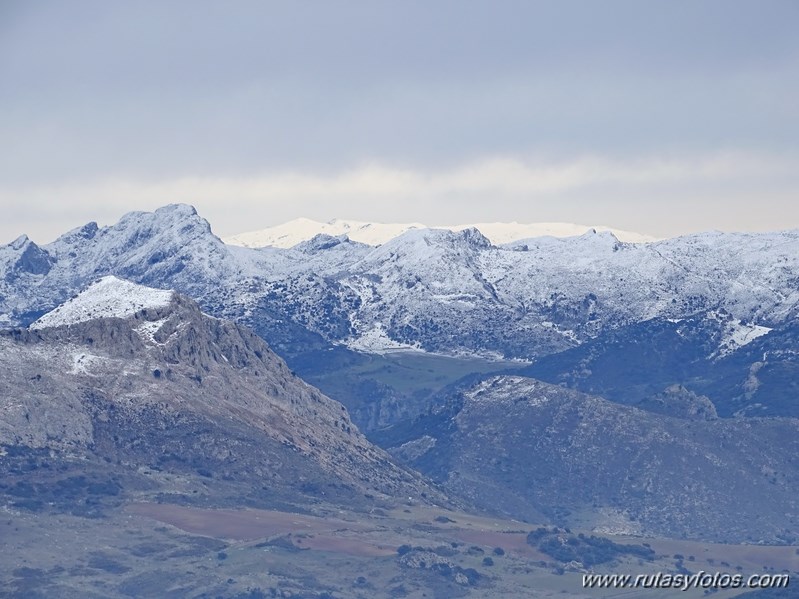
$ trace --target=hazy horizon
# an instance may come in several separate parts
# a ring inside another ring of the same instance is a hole
[[[477,225],[483,223],[529,225],[543,224],[558,225],[578,225],[586,228],[601,227],[650,237],[654,240],[665,239],[687,235],[718,231],[726,233],[763,233],[798,230],[799,227],[730,228],[711,227],[680,231],[673,234],[658,235],[646,230],[621,227],[608,222],[601,222],[553,220],[522,221],[518,220],[487,220],[427,222],[409,219],[392,221],[357,218],[337,217],[326,219],[298,216],[282,221],[261,225],[250,222],[250,227],[236,230],[219,229],[211,219],[201,210],[195,206],[199,215],[208,221],[214,234],[223,239],[242,234],[256,232],[286,224],[299,219],[307,219],[322,224],[329,224],[336,220],[401,225],[417,223],[432,228],[456,227],[466,225]],[[80,221],[73,219],[65,219],[63,228],[57,228],[59,224],[53,220],[50,227],[37,227],[40,232],[52,229],[53,233],[47,233],[37,237],[26,231],[21,231],[4,240],[0,238],[0,246],[10,244],[24,234],[39,245],[46,245],[71,230],[82,226],[90,222],[95,222],[101,227],[112,226],[125,214],[138,211],[151,212],[169,204],[146,210],[129,210],[107,220],[92,218]]]

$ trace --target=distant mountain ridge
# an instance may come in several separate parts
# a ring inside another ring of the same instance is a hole
[[[564,237],[579,236],[591,230],[613,233],[620,241],[640,243],[653,241],[657,238],[646,235],[603,226],[589,226],[571,223],[547,222],[525,224],[516,222],[504,223],[500,222],[454,225],[441,225],[429,226],[419,223],[381,223],[342,219],[336,219],[326,222],[320,222],[305,218],[298,218],[288,222],[260,230],[242,233],[225,237],[223,241],[228,244],[253,248],[266,247],[289,248],[320,234],[335,236],[345,235],[351,240],[373,246],[381,245],[408,231],[432,228],[456,232],[475,227],[494,244],[499,245],[541,236]]]
[[[538,363],[561,352],[592,347],[656,321],[667,324],[693,355],[727,364],[741,360],[727,375],[741,378],[723,388],[740,387],[741,406],[728,406],[732,413],[773,400],[767,382],[770,373],[782,373],[771,380],[786,391],[785,376],[794,371],[798,354],[782,345],[793,336],[779,333],[799,315],[799,231],[758,234],[707,233],[642,244],[622,242],[610,232],[590,232],[574,238],[541,237],[497,246],[475,227],[456,232],[438,229],[413,229],[375,247],[341,236],[319,235],[292,248],[254,249],[224,244],[190,205],[169,205],[151,213],[131,212],[113,226],[98,227],[94,222],[68,232],[52,243],[41,246],[24,236],[0,248],[0,326],[27,326],[101,276],[112,275],[152,287],[177,291],[195,299],[206,313],[249,326],[288,361],[325,369],[330,357],[352,350],[374,354],[402,349],[437,354]],[[657,386],[628,401],[634,403],[677,383],[718,400],[711,389],[695,389],[681,377],[680,357],[668,343],[657,350],[676,368],[662,371]],[[532,375],[576,385],[602,374],[584,375],[585,368],[566,359],[555,370]],[[711,313],[727,315],[722,319],[707,317],[708,326],[688,327],[688,319],[702,319]],[[792,410],[783,392],[779,414]],[[362,390],[378,400],[391,393]],[[350,353],[353,363],[362,355]],[[627,347],[614,341],[609,347]]]

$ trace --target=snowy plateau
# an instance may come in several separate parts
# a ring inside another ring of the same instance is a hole
[[[84,291],[31,324],[31,330],[68,325],[100,318],[126,318],[143,309],[157,309],[167,307],[174,297],[174,292],[149,288],[122,280],[113,276],[106,276],[91,285]]]

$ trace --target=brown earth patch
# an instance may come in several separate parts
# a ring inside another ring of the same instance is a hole
[[[449,529],[448,534],[466,543],[479,546],[487,550],[485,555],[490,555],[493,548],[500,547],[507,552],[539,561],[550,561],[551,558],[529,545],[526,541],[527,534],[508,532],[469,530],[453,530]]]
[[[160,522],[169,524],[189,533],[236,541],[251,541],[283,535],[297,548],[344,553],[349,555],[370,557],[390,555],[396,552],[397,545],[376,542],[351,536],[367,529],[364,525],[356,522],[269,510],[249,509],[206,509],[166,504],[137,503],[126,506],[125,510],[130,513],[151,518]]]
[[[326,551],[364,557],[380,557],[394,555],[396,554],[397,546],[354,538],[345,538],[333,536],[321,535],[306,539],[302,539],[302,543],[297,544],[301,547],[308,547],[314,550]]]
[[[357,523],[293,513],[268,510],[248,509],[206,509],[166,504],[136,503],[126,506],[126,511],[158,520],[175,526],[185,531],[202,535],[243,541],[290,533],[306,533],[344,529],[358,529]]]

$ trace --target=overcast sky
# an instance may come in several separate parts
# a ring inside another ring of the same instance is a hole
[[[220,236],[258,229],[300,216],[436,224],[496,221],[560,221],[613,226],[662,237],[706,229],[753,230],[799,228],[799,3],[795,0],[532,1],[406,0],[396,1],[113,2],[0,0],[0,244],[24,234],[45,243],[68,229],[92,220],[108,225],[129,210],[150,210],[171,202],[193,203]]]

